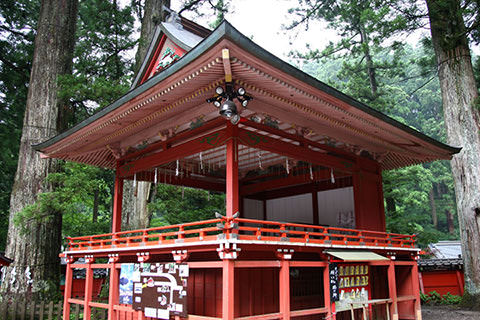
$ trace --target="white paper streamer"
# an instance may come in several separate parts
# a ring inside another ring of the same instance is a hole
[[[155,184],[157,184],[158,180],[158,168],[155,168],[154,185]]]
[[[176,171],[175,175],[178,176],[179,176],[179,160],[176,160]]]
[[[331,183],[334,184],[335,183],[335,179],[333,169],[331,169]]]
[[[287,157],[286,160],[286,171],[288,175],[290,173],[289,162]]]
[[[310,179],[313,180],[314,180],[313,173],[312,165],[310,163],[309,171],[310,169]]]

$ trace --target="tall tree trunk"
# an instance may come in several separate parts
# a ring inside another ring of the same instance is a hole
[[[94,197],[92,215],[92,222],[95,223],[98,221],[98,216],[99,200],[99,193],[100,193],[98,188],[95,188],[94,193]]]
[[[480,154],[480,116],[477,101],[478,93],[473,73],[471,58],[459,1],[455,0],[426,0],[430,19],[432,39],[438,65],[438,73],[442,95],[445,122],[449,144],[462,147],[461,152],[453,157],[452,164],[452,171],[454,178],[463,255],[465,268],[465,288],[468,293],[480,300]]]
[[[365,30],[364,26],[360,26],[359,30],[360,32],[362,45],[364,54],[369,82],[372,96],[372,100],[376,99],[378,94],[378,86],[376,78],[376,69],[370,52],[369,39],[368,35]]]
[[[446,210],[447,228],[448,232],[453,235],[455,230],[454,229],[454,225],[453,216],[450,210],[448,209]]]
[[[432,222],[436,230],[437,228],[438,230],[438,222],[436,205],[434,196],[434,192],[433,185],[431,189],[430,188],[429,196],[430,204],[431,208]]]
[[[144,14],[141,23],[141,33],[138,47],[137,52],[135,58],[135,73],[138,72],[142,63],[145,58],[147,51],[154,34],[156,26],[162,21],[166,21],[165,20],[168,14],[163,8],[164,6],[170,9],[170,0],[145,0]]]
[[[132,181],[126,181],[124,185],[124,198],[122,224],[122,229],[137,229],[149,227],[151,218],[151,212],[149,212],[147,205],[151,193],[152,183],[140,181],[134,189]],[[141,34],[138,49],[136,55],[135,72],[138,72],[142,63],[145,58],[147,51],[154,34],[156,26],[161,22],[165,20],[167,14],[164,12],[163,7],[170,8],[170,0],[163,0],[159,1],[153,0],[146,0],[145,3],[144,15],[142,19]]]
[[[19,152],[19,159],[10,201],[10,212],[6,256],[15,260],[7,270],[1,289],[4,297],[19,297],[27,294],[34,297],[46,295],[51,293],[58,294],[60,268],[58,255],[60,251],[62,218],[60,212],[45,212],[46,217],[40,221],[32,220],[27,225],[28,232],[24,234],[13,222],[15,215],[27,206],[35,202],[39,193],[46,191],[51,187],[45,184],[46,176],[57,169],[58,161],[41,159],[38,153],[33,150],[32,146],[55,136],[61,128],[63,113],[67,110],[65,101],[60,101],[57,96],[57,76],[71,72],[75,29],[78,2],[74,0],[43,0],[41,7],[37,29],[31,74]]]

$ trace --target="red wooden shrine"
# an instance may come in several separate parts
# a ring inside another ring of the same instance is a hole
[[[69,319],[71,306],[79,304],[85,309],[83,319],[90,319],[93,308],[108,309],[108,319],[145,319],[147,310],[136,310],[129,304],[121,304],[119,300],[120,271],[128,263],[170,264],[188,265],[188,275],[185,279],[188,319],[358,319],[363,315],[375,319],[421,319],[417,262],[418,252],[413,235],[386,233],[382,189],[382,171],[439,159],[448,159],[459,150],[440,143],[386,116],[316,80],[270,54],[225,22],[211,33],[183,18],[174,18],[159,26],[147,58],[130,92],[103,110],[66,132],[36,147],[45,156],[116,169],[112,233],[71,238],[63,256],[67,259],[64,319]],[[170,184],[226,193],[226,212],[211,220],[139,230],[121,230],[123,183],[125,179]],[[92,298],[93,272],[95,268],[109,268],[109,301],[97,301]],[[86,268],[86,282],[84,299],[72,298],[72,268]],[[224,119],[213,104],[217,101],[233,100],[238,118]],[[148,309],[151,318],[166,317],[159,298],[158,317]],[[137,295],[150,283],[139,283]],[[85,257],[85,264],[72,263]],[[230,93],[223,99],[218,93]],[[247,108],[241,105],[247,99]]]

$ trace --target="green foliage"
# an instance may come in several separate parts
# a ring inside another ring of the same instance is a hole
[[[214,193],[203,190],[162,184],[158,184],[156,188],[156,197],[154,201],[148,205],[153,214],[151,227],[174,224],[211,219],[215,218],[215,211],[225,215],[225,195],[221,193]]]
[[[310,21],[321,20],[327,23],[329,28],[337,33],[340,38],[338,42],[331,42],[322,50],[317,49],[313,50],[308,47],[306,52],[291,52],[292,56],[310,61],[319,61],[325,58],[330,59],[335,59],[336,63],[340,62],[342,66],[335,75],[339,80],[335,87],[344,92],[351,95],[381,111],[388,111],[393,104],[384,98],[391,94],[388,83],[382,82],[379,77],[389,78],[392,74],[402,75],[403,66],[402,59],[397,59],[396,55],[401,54],[403,46],[400,41],[391,41],[390,36],[394,33],[400,33],[415,27],[415,23],[396,13],[397,8],[393,6],[387,6],[380,2],[374,2],[365,0],[345,1],[300,0],[297,8],[290,9],[290,13],[297,17],[286,29],[293,29],[302,25],[308,30]],[[411,9],[403,8],[408,11]]]
[[[2,169],[0,173],[0,251],[4,250],[7,235],[10,195],[17,164],[19,143],[22,130],[23,118],[27,95],[27,91],[33,54],[33,43],[36,31],[36,23],[40,5],[40,1],[24,0],[15,1],[11,0],[0,1],[0,134],[0,151],[0,165]]]
[[[98,110],[106,106],[128,91],[132,75],[133,60],[128,52],[134,48],[137,41],[133,39],[134,29],[134,18],[131,6],[119,7],[116,1],[108,0],[85,0],[80,3],[77,27],[74,66],[73,73],[59,78],[60,89],[59,96],[70,100],[72,109],[70,115],[69,123],[73,125],[91,115]]]
[[[179,15],[183,15],[185,12],[189,11],[192,16],[199,17],[209,17],[211,21],[209,25],[210,28],[216,28],[223,20],[226,13],[230,11],[231,0],[218,0],[214,1],[208,0],[182,0],[180,5],[181,9],[178,11]]]
[[[15,216],[15,224],[23,230],[23,232],[28,232],[28,226],[31,221],[42,221],[46,222],[56,214],[63,214],[63,225],[62,232],[64,236],[76,236],[88,234],[108,233],[110,226],[111,196],[111,192],[113,188],[113,176],[111,172],[106,170],[86,165],[70,162],[66,162],[61,172],[50,174],[47,178],[47,182],[53,186],[52,191],[39,194],[37,201],[32,205],[28,206],[22,211]]]
[[[395,119],[441,141],[446,140],[441,104],[441,97],[438,80],[435,71],[435,66],[429,58],[434,55],[428,41],[415,49],[407,45],[401,50],[389,53],[382,51],[377,53],[376,60],[380,62],[396,60],[398,66],[402,66],[400,71],[397,66],[383,73],[377,73],[378,94],[375,99],[369,102],[367,97],[370,90],[369,84],[364,81],[368,76],[358,70],[347,67],[349,58],[323,59],[319,62],[311,61],[303,64],[303,69],[323,81],[367,103],[371,106],[388,114]],[[431,242],[458,238],[458,224],[455,218],[454,222],[457,231],[450,235],[447,220],[447,212],[456,213],[456,208],[453,182],[449,162],[445,161],[436,162],[383,172],[384,191],[387,226],[387,231],[409,234],[417,234],[417,242],[422,248]],[[432,220],[432,205],[429,196],[433,189],[434,203],[437,212],[438,226],[434,226]]]
[[[462,297],[457,295],[453,295],[450,293],[448,293],[442,296],[438,292],[434,291],[433,291],[426,294],[420,293],[420,296],[422,304],[433,305],[455,305],[459,304],[462,300]]]

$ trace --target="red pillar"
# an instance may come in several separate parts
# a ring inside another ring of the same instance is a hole
[[[415,297],[414,307],[417,320],[421,320],[422,319],[421,312],[421,302],[420,298],[419,279],[418,264],[415,262],[412,266],[412,272],[411,270],[412,276],[412,285],[413,293]]]
[[[390,313],[392,317],[392,320],[398,320],[398,314],[397,297],[397,293],[395,277],[395,268],[394,261],[390,261],[390,263],[388,267],[388,280],[389,292],[389,296],[392,301],[390,308]]]
[[[90,320],[91,318],[91,309],[90,305],[89,305],[92,300],[93,280],[93,269],[91,265],[92,262],[93,264],[93,258],[85,258],[87,264],[86,273],[85,285],[84,304],[84,308],[83,319],[86,320]]]
[[[363,225],[363,220],[362,222],[363,214],[363,208],[362,204],[363,198],[362,192],[361,181],[360,172],[354,172],[352,175],[353,191],[354,201],[355,223],[355,227],[358,229],[362,229]]]
[[[119,177],[118,171],[115,178],[114,197],[113,208],[112,227],[112,231],[113,233],[121,231],[121,220],[122,212],[123,190],[123,179]]]
[[[280,274],[279,279],[279,301],[280,313],[282,313],[282,319],[286,320],[291,318],[290,317],[290,260],[281,260]]]
[[[223,259],[223,272],[222,277],[223,281],[222,296],[222,320],[234,320],[234,301],[235,303],[234,296],[234,260],[230,259]]]
[[[119,294],[119,279],[120,271],[117,267],[117,258],[111,258],[110,268],[109,291],[109,295],[108,320],[112,320],[116,319],[115,315],[114,306],[118,304]]]
[[[319,212],[318,199],[318,195],[317,190],[314,189],[312,192],[312,210],[313,214],[312,221],[313,225],[319,225]]]
[[[462,272],[460,270],[456,270],[457,282],[457,283],[459,290],[460,295],[463,296],[464,294],[464,281],[462,276]]]
[[[329,270],[328,266],[325,266],[323,272],[323,278],[324,300],[324,304],[327,310],[327,314],[325,318],[328,319],[332,319],[336,320],[334,314],[332,317],[332,312],[330,296],[330,285]]]
[[[238,170],[238,145],[236,137],[237,133],[237,127],[229,124],[227,128],[227,133],[232,138],[228,140],[226,144],[226,217],[232,217],[239,209],[239,193]]]
[[[64,304],[63,302],[63,319],[70,319],[70,306],[69,299],[71,298],[72,290],[73,275],[72,268],[72,262],[74,261],[67,258],[66,272],[65,279]]]

